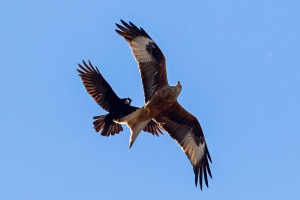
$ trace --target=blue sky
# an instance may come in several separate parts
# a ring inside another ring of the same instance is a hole
[[[134,1],[53,1],[0,1],[1,36],[0,41],[1,68],[0,129],[0,199],[168,199],[299,199],[300,173],[299,147],[300,113],[300,61],[299,57],[300,49],[300,1],[236,1]],[[143,132],[139,137],[132,148],[128,150],[129,132],[127,126],[120,135],[104,138],[94,131],[91,117],[104,113],[87,93],[75,69],[84,58],[95,64],[120,97],[132,97],[134,106],[143,106],[143,93],[137,65],[125,40],[115,33],[115,24],[120,19],[130,21],[144,28],[162,50],[167,60],[167,72],[170,85],[180,81],[183,87],[178,101],[199,120],[203,128],[213,162],[211,166],[213,178],[209,180],[210,187],[201,191],[194,186],[194,174],[189,161],[175,142],[166,133],[158,138]]]

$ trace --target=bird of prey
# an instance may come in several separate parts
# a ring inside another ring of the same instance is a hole
[[[152,119],[175,140],[185,153],[192,164],[195,176],[195,183],[196,187],[199,179],[200,190],[202,190],[202,184],[203,176],[206,185],[208,188],[208,175],[212,178],[208,160],[212,162],[207,146],[201,126],[196,117],[195,117],[187,111],[177,102],[177,98],[181,91],[182,87],[179,81],[176,85],[170,86],[167,79],[166,68],[166,60],[161,50],[157,45],[145,31],[145,30],[136,26],[132,22],[127,23],[121,20],[122,25],[116,24],[117,27],[116,32],[123,37],[127,41],[138,64],[143,86],[145,101],[145,105],[129,115],[114,121],[121,123],[125,123],[130,129],[131,133],[129,146],[131,147],[141,131],[148,122]]]
[[[80,69],[77,69],[85,87],[87,91],[102,108],[108,112],[108,114],[92,117],[96,121],[92,122],[97,133],[101,130],[101,136],[106,136],[118,134],[119,132],[123,131],[122,125],[118,124],[113,121],[115,119],[121,118],[129,114],[138,109],[138,108],[130,105],[132,100],[129,98],[119,98],[108,83],[104,78],[99,71],[97,67],[94,68],[90,61],[88,65],[84,60],[83,62],[83,66],[79,64],[78,65]],[[144,128],[143,130],[157,136],[162,133],[159,127],[155,122],[151,120]]]

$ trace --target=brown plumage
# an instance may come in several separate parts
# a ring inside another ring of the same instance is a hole
[[[130,146],[131,147],[140,132],[150,119],[154,119],[181,147],[186,154],[192,164],[195,176],[195,184],[197,185],[199,180],[201,190],[203,177],[206,185],[208,188],[208,179],[207,174],[212,178],[208,160],[212,162],[200,124],[196,118],[182,107],[177,101],[177,98],[181,91],[181,86],[179,81],[176,86],[170,86],[168,83],[166,71],[166,63],[164,55],[156,44],[146,32],[141,28],[136,27],[133,23],[129,22],[129,24],[121,20],[122,25],[116,24],[119,29],[115,31],[124,38],[128,42],[134,56],[138,63],[144,90],[145,102],[144,106],[131,114],[115,121],[119,123],[125,123],[131,129]]]

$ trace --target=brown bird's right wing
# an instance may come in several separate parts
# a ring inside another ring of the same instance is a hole
[[[159,125],[151,119],[148,123],[143,129],[144,132],[148,132],[152,134],[153,135],[159,136],[159,134],[163,134],[161,130]]]
[[[212,177],[210,169],[208,160],[212,162],[206,143],[202,129],[196,117],[195,117],[188,112],[176,101],[168,110],[164,111],[153,119],[176,141],[185,153],[193,166],[195,177],[195,183],[197,187],[198,179],[199,177],[200,189],[202,189],[202,180],[204,175],[204,180],[207,187],[208,187],[208,181],[207,174]]]
[[[113,104],[116,103],[120,101],[120,99],[115,93],[111,87],[101,74],[96,66],[95,69],[89,60],[89,64],[88,66],[84,60],[83,62],[84,68],[82,65],[78,64],[79,68],[81,69],[77,69],[85,87],[87,91],[101,107],[105,110],[109,112],[110,108],[112,108],[116,105]]]
[[[165,58],[163,54],[160,49],[147,33],[141,28],[140,29],[130,22],[128,24],[121,19],[123,26],[116,24],[119,30],[115,29],[117,33],[125,38],[125,39],[129,44],[133,54],[136,60],[139,64],[139,68],[143,85],[145,100],[146,103],[153,95],[158,89],[168,84],[166,72],[166,63]]]

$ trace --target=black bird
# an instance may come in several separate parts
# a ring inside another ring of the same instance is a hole
[[[119,132],[123,131],[122,125],[114,122],[113,120],[118,119],[124,117],[129,114],[138,109],[139,108],[130,105],[132,100],[129,98],[119,98],[108,83],[104,78],[99,71],[97,67],[94,68],[90,61],[88,66],[84,60],[83,62],[83,66],[79,64],[78,65],[80,69],[77,69],[85,87],[87,91],[94,99],[99,105],[102,108],[108,112],[108,114],[92,117],[96,121],[92,122],[97,133],[101,130],[101,136],[106,136],[118,134]],[[143,130],[157,136],[162,133],[158,125],[152,119],[145,127]]]

